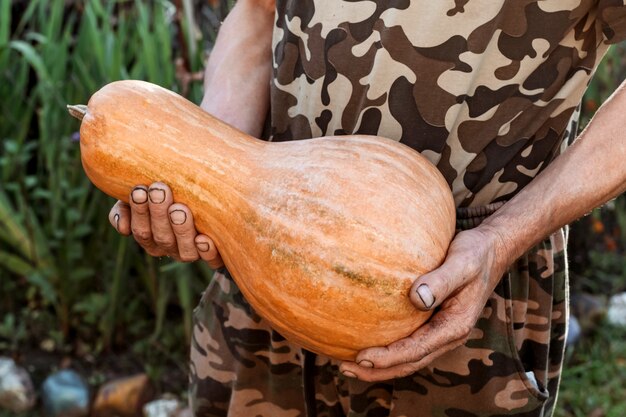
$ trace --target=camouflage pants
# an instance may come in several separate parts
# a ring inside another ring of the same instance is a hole
[[[379,383],[368,383],[344,377],[338,371],[337,362],[301,349],[287,342],[250,308],[226,270],[217,271],[195,312],[194,331],[191,352],[191,404],[196,416],[288,417],[426,416],[440,417],[551,416],[556,398],[562,364],[566,328],[567,306],[567,276],[565,254],[565,233],[562,229],[542,242],[517,261],[503,278],[490,298],[467,343],[438,359],[427,368],[407,377]],[[473,227],[498,207],[494,205],[480,208],[460,209],[458,225],[461,229]]]

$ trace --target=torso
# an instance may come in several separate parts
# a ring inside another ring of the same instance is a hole
[[[438,167],[448,181],[458,206],[477,206],[509,198],[524,186],[562,150],[567,127],[595,67],[607,48],[595,18],[597,0],[469,0],[409,1],[278,0],[274,42],[274,79],[272,85],[271,139],[276,141],[355,133],[385,136],[399,141],[419,151]]]

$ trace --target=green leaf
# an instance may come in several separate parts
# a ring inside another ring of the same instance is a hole
[[[50,78],[46,66],[43,61],[41,57],[35,49],[28,43],[24,41],[18,40],[14,40],[9,43],[9,47],[19,52],[35,71],[40,81],[47,83],[50,83]]]
[[[71,232],[71,236],[75,238],[82,238],[88,235],[92,232],[93,229],[90,224],[80,224],[72,229]]]
[[[47,189],[39,188],[38,188],[33,191],[32,196],[35,199],[42,199],[47,200],[51,199],[52,195],[51,191]]]
[[[10,245],[16,251],[26,258],[32,259],[33,253],[33,244],[25,228],[21,222],[17,212],[12,207],[6,194],[0,188],[0,223],[2,226],[3,233],[0,234],[0,238]]]
[[[84,279],[93,277],[95,273],[94,269],[90,267],[77,267],[79,268],[72,269],[69,274],[69,280],[73,282],[84,280]]]
[[[184,327],[186,338],[186,340],[190,340],[192,328],[192,316],[194,307],[192,302],[191,279],[191,275],[189,265],[186,264],[185,273],[176,275],[175,281],[176,279],[178,299],[183,310],[184,314]]]
[[[19,150],[19,144],[17,141],[10,139],[6,139],[8,140],[4,141],[4,145],[5,151],[9,154],[17,154]]]
[[[112,339],[113,331],[115,327],[118,309],[120,304],[121,288],[123,276],[122,272],[125,264],[126,252],[128,243],[128,239],[122,239],[118,249],[116,260],[115,268],[110,286],[107,293],[109,301],[109,305],[106,314],[103,315],[102,325],[104,341],[105,346],[110,346]]]
[[[24,37],[24,39],[28,41],[32,41],[37,43],[44,44],[48,43],[48,38],[44,35],[40,33],[36,32],[28,32]]]
[[[160,336],[164,326],[166,309],[170,297],[171,291],[171,280],[165,279],[159,279],[159,285],[157,299],[156,319],[153,333],[151,336],[151,340],[158,340],[159,336]]]
[[[27,189],[29,189],[37,185],[38,183],[38,177],[34,175],[29,175],[24,178],[24,185],[25,185]]]
[[[33,266],[20,257],[10,253],[4,251],[0,251],[0,269],[4,269],[9,271],[19,276],[27,276],[35,271],[34,270]]]
[[[55,289],[50,280],[39,271],[34,271],[26,275],[28,282],[36,286],[39,290],[43,298],[55,306],[57,303],[57,293]]]
[[[6,45],[10,39],[11,21],[11,0],[0,0],[0,48]]]

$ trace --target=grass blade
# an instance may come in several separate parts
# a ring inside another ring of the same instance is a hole
[[[11,0],[0,0],[0,48],[8,44],[10,38],[11,20]]]
[[[19,52],[24,58],[32,67],[35,71],[37,75],[39,80],[44,83],[49,84],[50,82],[50,78],[45,64],[41,57],[33,47],[33,46],[28,43],[24,41],[18,40],[13,41],[9,42],[9,47]]]

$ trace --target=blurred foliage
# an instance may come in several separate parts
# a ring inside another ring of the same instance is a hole
[[[555,417],[621,417],[626,416],[626,329],[611,326],[604,323],[591,334],[586,335],[573,351],[568,352],[568,359],[564,368]]]
[[[143,79],[186,94],[192,101],[199,102],[202,94],[201,81],[189,81],[191,72],[203,70],[205,54],[229,5],[226,1],[92,1],[43,0],[23,1],[0,0],[0,179],[0,353],[18,356],[33,348],[91,357],[102,353],[129,349],[152,363],[163,363],[170,359],[178,363],[185,363],[191,328],[191,314],[198,297],[210,278],[211,271],[202,264],[182,264],[146,256],[132,240],[118,236],[107,222],[108,212],[114,202],[93,187],[82,170],[77,139],[78,123],[69,116],[65,107],[69,103],[86,103],[91,94],[105,84],[118,79]]]
[[[567,351],[555,417],[623,417],[626,413],[626,329],[611,326],[604,321],[586,330],[580,343]],[[572,293],[590,293],[602,298],[626,291],[626,196],[622,195],[571,225],[569,242],[570,280]],[[584,97],[582,104],[581,127],[585,126],[598,108],[610,95],[618,85],[626,79],[626,44],[622,43],[611,48],[598,70]],[[581,322],[587,321],[589,317],[579,317]]]
[[[572,292],[586,292],[594,294],[609,295],[626,291],[626,196],[622,195],[571,225],[570,244],[570,264]],[[598,108],[626,78],[626,42],[614,46],[610,49],[596,73],[583,99],[581,119],[581,127],[585,126]]]

